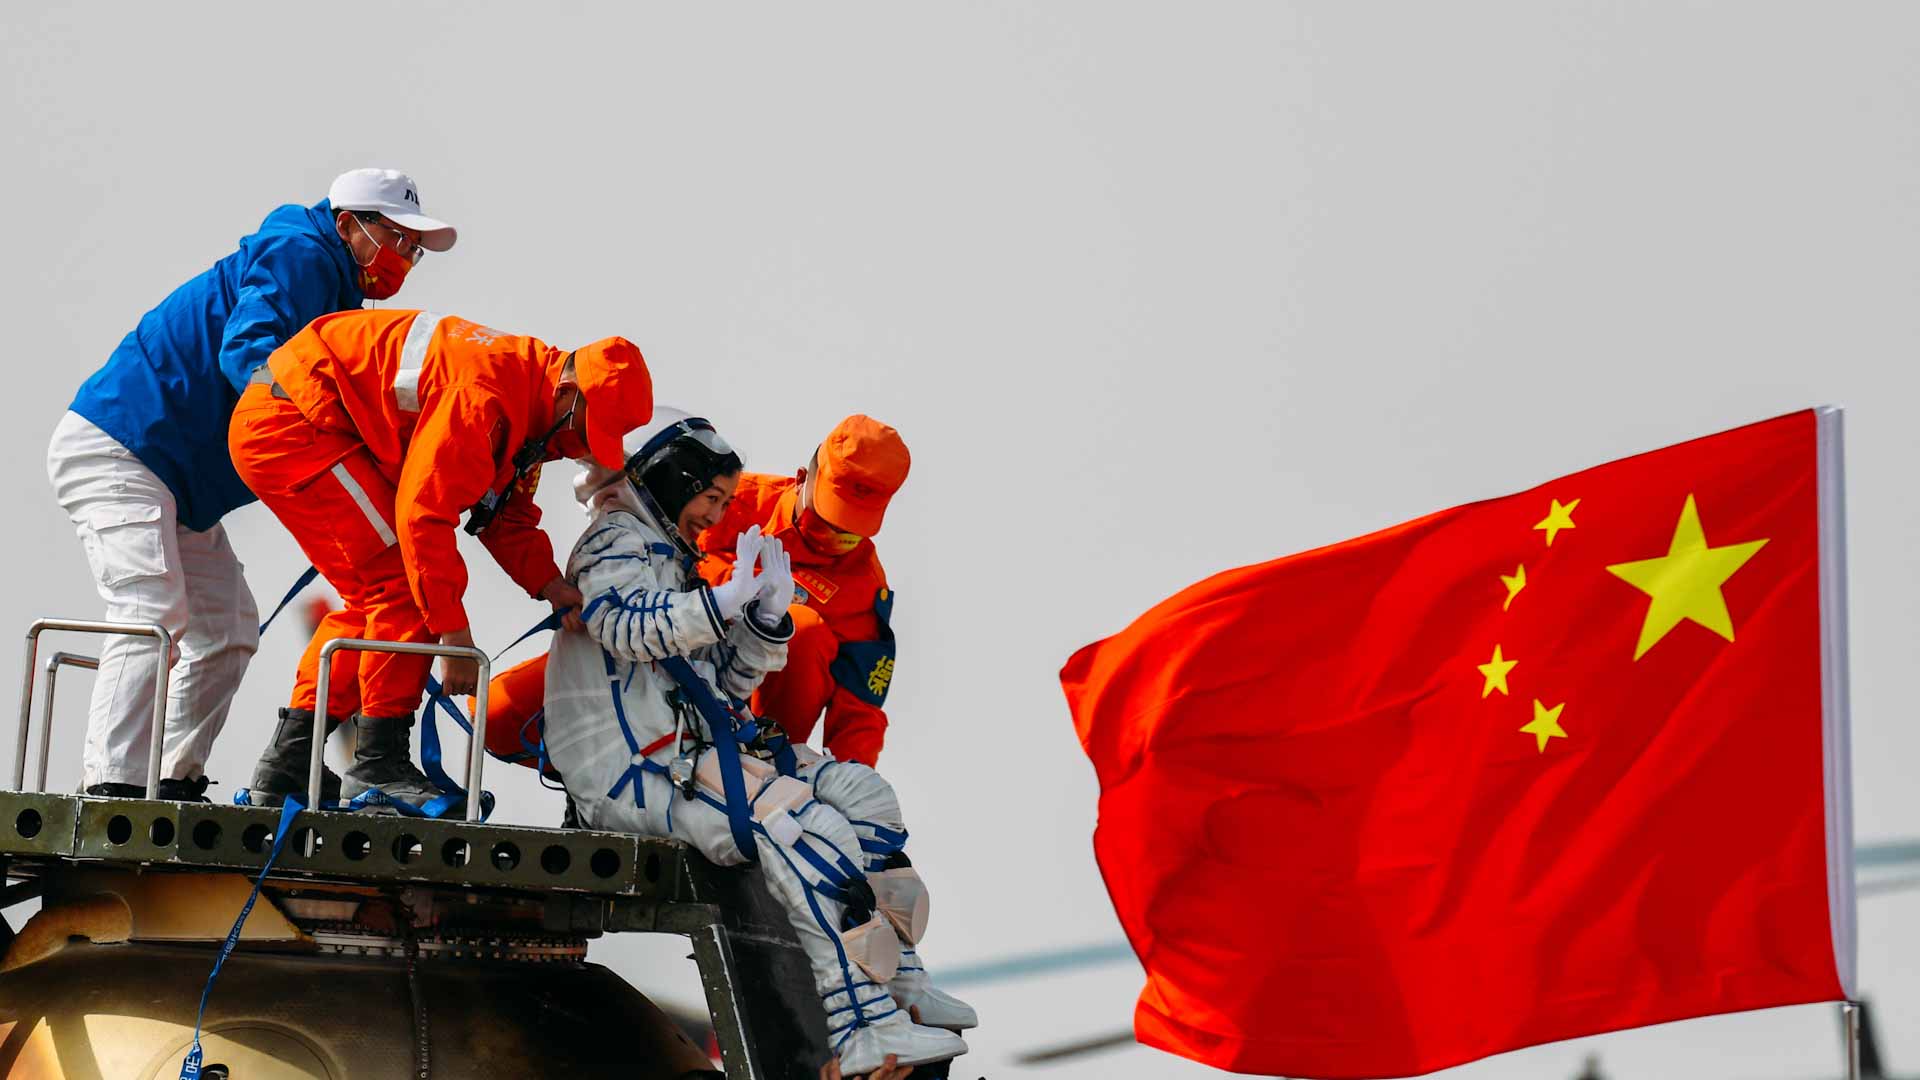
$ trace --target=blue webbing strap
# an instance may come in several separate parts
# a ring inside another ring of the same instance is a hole
[[[553,790],[565,790],[547,784],[547,775],[550,765],[544,742],[544,708],[535,711],[522,726],[519,736],[522,745],[535,762],[534,767],[543,787],[548,787]],[[523,642],[543,631],[557,631],[562,627],[564,616],[577,609],[570,606],[555,611],[535,624],[490,659],[495,662]],[[540,737],[537,745],[527,739],[527,729],[537,724]],[[524,764],[525,758],[503,758],[501,759]]]
[[[196,1080],[200,1077],[203,1054],[200,1037],[207,1001],[222,967],[237,945],[245,924],[257,900],[263,883],[282,850],[290,832],[290,825],[297,813],[304,809],[304,797],[297,794],[289,794],[286,798],[279,820],[272,848],[235,922],[223,943],[204,987],[196,1018],[196,1025],[192,1045],[182,1064],[179,1080]]]
[[[556,630],[561,627],[565,615],[575,610],[570,606],[552,613],[538,622],[491,658],[491,662],[496,662],[504,655],[520,644],[542,631]]]
[[[263,635],[268,628],[293,599],[319,576],[317,568],[310,565],[297,579],[265,621],[259,625],[258,632]]]
[[[739,737],[732,712],[723,705],[706,682],[683,657],[669,656],[657,661],[675,680],[688,700],[707,720],[720,768],[730,830],[740,854],[749,861],[757,861],[753,819],[745,792],[744,774],[740,761]]]
[[[762,728],[758,737],[771,756],[772,762],[780,776],[797,777],[798,769],[798,760],[789,738],[778,727],[771,730],[778,733],[769,733],[769,729]]]
[[[622,692],[615,662],[611,653],[602,647],[603,662],[607,676],[613,710],[621,732],[631,755],[628,767],[606,795],[610,799],[617,799],[630,783],[636,808],[644,808],[644,759],[639,742],[632,732],[625,713]]]
[[[417,808],[395,801],[390,804],[402,813],[432,818],[442,817],[465,800],[468,793],[447,774],[442,764],[442,750],[435,718],[437,711],[444,709],[457,725],[471,737],[474,729],[457,705],[447,696],[438,680],[429,674],[425,680],[429,700],[421,724],[421,766],[427,776],[444,794]],[[489,793],[481,792],[482,821],[490,815],[493,801]],[[483,746],[476,751],[484,752]]]

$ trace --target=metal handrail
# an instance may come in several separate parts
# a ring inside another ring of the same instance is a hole
[[[98,671],[99,660],[94,657],[60,651],[49,657],[44,666],[47,677],[39,736],[40,745],[35,785],[32,791],[41,792],[46,791],[46,780],[48,771],[57,677],[59,670],[63,665]]]
[[[150,795],[156,791],[160,780],[166,710],[174,644],[171,634],[162,626],[152,623],[128,623],[88,620],[38,619],[30,626],[26,636],[26,651],[13,782],[14,790],[21,790],[24,786],[39,634],[47,630],[154,637],[160,643],[147,774],[147,790]]]
[[[325,643],[319,652],[313,737],[308,788],[309,806],[317,807],[321,798],[327,711],[333,653],[342,650],[392,653],[474,659],[479,667],[467,764],[467,821],[477,823],[481,820],[481,783],[486,755],[484,751],[490,669],[490,660],[484,651],[476,647],[430,643],[381,641],[366,639],[336,638]]]

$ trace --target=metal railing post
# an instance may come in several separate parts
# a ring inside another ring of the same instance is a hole
[[[38,619],[30,627],[26,636],[26,650],[13,783],[14,791],[24,787],[38,639],[42,631],[51,630],[149,637],[157,638],[159,650],[146,785],[149,796],[156,792],[161,772],[165,720],[174,640],[163,626],[151,623],[124,623],[94,620]]]
[[[44,666],[47,677],[39,736],[40,743],[34,792],[46,791],[46,780],[48,771],[58,669],[65,665],[98,671],[99,663],[97,658],[61,651],[50,656]]]
[[[337,651],[381,652],[472,659],[479,667],[467,764],[467,821],[478,823],[481,818],[481,784],[484,767],[490,661],[485,652],[477,647],[414,642],[395,642],[364,639],[336,638],[323,644],[318,660],[313,740],[308,779],[309,806],[318,808],[321,795],[332,656]]]

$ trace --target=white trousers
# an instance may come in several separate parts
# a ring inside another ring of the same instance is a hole
[[[202,775],[210,747],[226,722],[231,701],[258,642],[258,609],[222,526],[198,533],[180,526],[172,492],[131,452],[87,419],[68,411],[56,427],[48,449],[48,473],[58,501],[74,522],[109,621],[159,623],[175,640],[163,743],[162,778],[189,779]],[[83,758],[83,786],[106,782],[145,785],[155,684],[157,642],[113,634],[102,639]]]

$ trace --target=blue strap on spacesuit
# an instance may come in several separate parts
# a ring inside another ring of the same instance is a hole
[[[780,775],[797,778],[798,768],[798,760],[789,738],[780,729],[762,727],[757,737],[760,744],[771,756],[771,760]]]
[[[718,699],[713,690],[683,657],[668,656],[657,663],[675,679],[686,698],[707,722],[721,773],[729,827],[738,850],[747,861],[756,861],[755,824],[746,794],[744,772],[740,762],[740,741],[733,712]]]
[[[644,786],[642,782],[646,763],[639,744],[632,732],[625,712],[622,690],[617,668],[612,654],[602,647],[602,654],[616,720],[630,753],[628,766],[607,793],[607,799],[617,799],[630,784],[636,808],[644,808]]]

